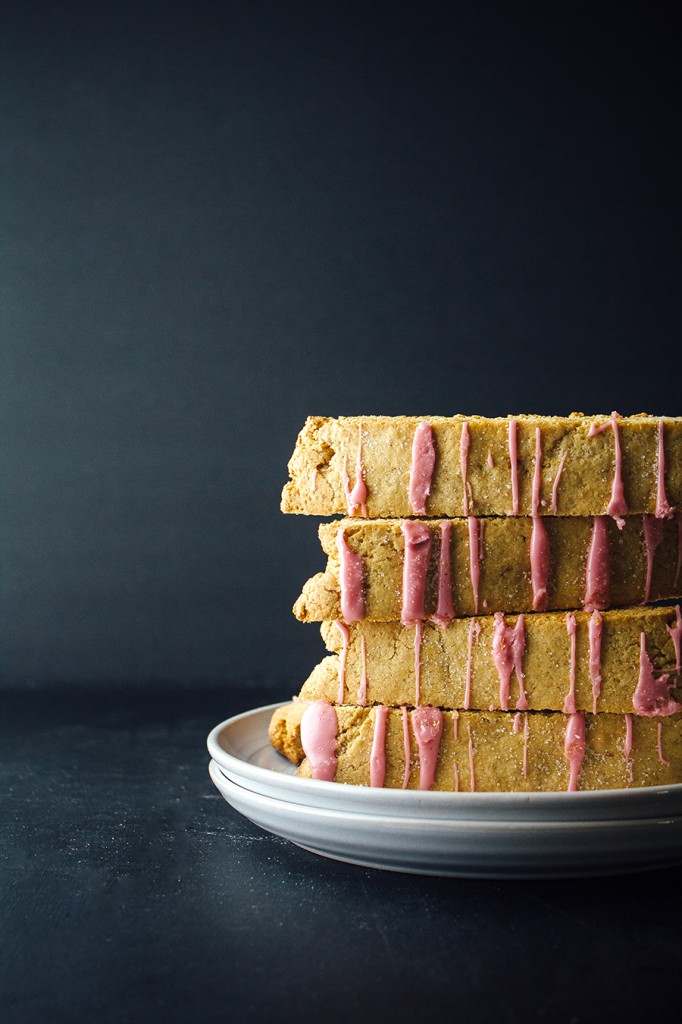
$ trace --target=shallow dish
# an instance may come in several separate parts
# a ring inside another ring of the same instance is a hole
[[[682,785],[642,789],[575,793],[438,793],[353,787],[298,778],[292,765],[271,748],[266,731],[276,704],[244,713],[218,725],[208,736],[211,778],[227,801],[256,824],[315,853],[356,864],[392,870],[430,874],[506,878],[534,878],[610,874],[658,867],[682,861]]]

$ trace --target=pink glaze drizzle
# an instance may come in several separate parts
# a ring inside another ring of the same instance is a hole
[[[459,780],[459,773],[456,759],[456,755],[453,755],[454,785],[454,791],[459,792],[460,781]],[[459,717],[457,712],[455,711],[453,715],[453,735],[454,741],[456,744],[458,740],[459,724]]]
[[[362,463],[362,424],[358,428],[358,444],[356,460],[356,479],[354,487],[350,490],[350,481],[347,469],[347,456],[344,454],[343,475],[343,485],[348,507],[348,515],[353,517],[359,509],[363,517],[367,518],[367,510],[366,506],[367,490],[364,478],[364,469]]]
[[[411,469],[409,487],[409,499],[412,510],[415,515],[426,515],[426,502],[431,490],[433,470],[435,463],[435,450],[431,424],[427,422],[420,422],[416,428],[412,447]]]
[[[539,514],[541,491],[542,457],[541,430],[536,426],[535,439],[534,472],[533,475],[531,513],[533,517],[537,517]]]
[[[487,456],[487,464],[490,469],[494,468],[494,461],[493,456],[491,451],[489,449]]]
[[[471,699],[472,667],[472,657],[474,637],[479,637],[482,628],[475,618],[471,618],[468,633],[467,663],[466,667],[465,686],[463,705],[464,710],[470,709]]]
[[[462,480],[463,494],[463,514],[466,518],[469,514],[468,477],[468,454],[470,442],[468,423],[465,421],[462,425],[462,429],[460,439],[460,464]]]
[[[468,527],[469,545],[470,578],[474,602],[474,610],[477,615],[479,608],[479,592],[480,566],[481,554],[479,544],[479,524],[475,517],[469,516],[467,520]]]
[[[657,724],[657,750],[658,758],[661,764],[667,767],[670,767],[670,763],[664,756],[662,748],[662,721],[659,720]]]
[[[618,424],[619,414],[614,411],[608,421],[600,426],[593,422],[588,433],[588,437],[596,436],[611,427],[614,435],[615,464],[611,498],[606,510],[607,514],[613,517],[621,530],[624,526],[624,521],[621,517],[627,514],[628,508],[624,495],[622,479],[622,457]]]
[[[586,747],[585,718],[583,712],[573,712],[568,717],[565,736],[564,753],[569,762],[570,772],[568,791],[576,791],[585,754]]]
[[[643,515],[642,520],[643,532],[646,555],[646,575],[643,602],[645,604],[649,601],[654,563],[655,552],[660,545],[663,539],[663,521],[651,515]]]
[[[342,616],[347,623],[363,620],[365,613],[364,588],[364,565],[362,557],[350,548],[345,537],[345,528],[340,528],[337,534],[337,548],[340,560],[340,599]]]
[[[334,781],[337,765],[336,751],[337,747],[338,722],[335,709],[328,701],[319,700],[310,704],[305,710],[301,719],[300,728],[301,743],[305,754],[310,764],[313,780]]]
[[[586,584],[584,600],[585,611],[602,610],[608,608],[610,601],[610,563],[607,520],[605,516],[594,516],[593,521],[592,534],[586,564]]]
[[[522,774],[525,779],[527,777],[528,757],[529,722],[530,722],[529,714],[526,711],[524,719],[524,739],[523,762]]]
[[[663,674],[655,676],[653,666],[646,650],[646,634],[642,631],[640,637],[640,664],[638,684],[633,696],[633,706],[636,713],[646,717],[665,717],[676,713],[682,710],[682,706],[673,699],[670,692],[672,686],[669,674]]]
[[[665,626],[671,638],[674,647],[676,663],[676,670],[679,674],[681,667],[681,648],[682,626],[682,616],[679,604],[675,606],[676,620],[675,626]]]
[[[423,624],[419,619],[415,624],[414,653],[415,681],[415,706],[419,706],[421,702],[420,697],[421,668],[421,651],[423,636]]]
[[[597,704],[601,691],[602,676],[601,671],[602,616],[596,609],[592,614],[588,625],[589,647],[589,669],[593,699],[593,713],[597,714]]]
[[[401,709],[403,729],[403,735],[404,757],[405,759],[402,789],[407,789],[409,783],[411,771],[411,749],[408,712],[406,707],[402,705]]]
[[[450,546],[451,542],[451,521],[441,521],[440,526],[440,538],[438,580],[437,605],[436,611],[431,617],[433,622],[440,627],[444,627],[451,621],[455,614],[452,599]]]
[[[510,419],[508,426],[508,442],[511,470],[511,478],[512,508],[508,514],[516,516],[519,512],[518,473],[517,425],[515,419]]]
[[[337,704],[343,704],[344,700],[344,694],[346,671],[349,637],[349,630],[347,626],[339,620],[335,620],[334,624],[341,635],[342,641],[342,648],[339,658],[339,670],[338,674],[339,684],[337,699]]]
[[[384,787],[386,765],[385,750],[386,724],[388,708],[383,705],[375,707],[374,716],[374,728],[372,745],[370,757],[370,786],[377,788]]]
[[[518,734],[521,730],[521,723],[523,719],[523,735],[524,743],[523,754],[522,777],[527,777],[528,744],[529,728],[529,717],[528,712],[523,713],[517,712],[514,717],[513,722],[513,733]]]
[[[434,781],[437,761],[443,728],[443,713],[437,708],[421,706],[414,709],[411,714],[412,726],[419,752],[420,769],[419,776],[419,790],[429,790],[432,786]]]
[[[366,645],[365,636],[362,634],[360,643],[361,645],[361,678],[357,696],[357,703],[361,706],[365,706],[367,701],[367,666]]]
[[[557,506],[558,488],[561,477],[568,452],[564,451],[561,457],[553,484],[552,489],[552,497],[549,508],[550,512],[555,513],[557,512]]]
[[[536,435],[533,482],[532,487],[532,530],[530,548],[531,579],[533,592],[533,610],[545,611],[547,605],[547,587],[550,559],[549,540],[544,525],[539,517],[539,510],[541,499],[541,483],[542,461],[541,430],[537,426]]]
[[[632,755],[633,743],[633,718],[632,714],[624,714],[625,722],[624,757],[628,773],[629,782],[633,783],[634,779]]]
[[[530,549],[531,578],[533,594],[533,611],[546,611],[548,600],[548,581],[550,562],[550,552],[549,539],[544,525],[539,516],[533,516],[532,521],[532,527]]]
[[[429,566],[432,539],[429,527],[424,523],[411,520],[404,520],[401,526],[404,542],[403,583],[401,621],[403,625],[410,625],[425,618],[425,596],[427,575]]]
[[[656,509],[655,514],[657,518],[663,518],[671,516],[674,512],[674,508],[669,503],[667,499],[665,485],[665,460],[664,437],[664,421],[660,418],[658,426],[657,469],[657,488]]]
[[[576,713],[575,691],[576,677],[576,622],[575,615],[571,612],[566,613],[566,622],[567,632],[569,636],[570,644],[569,679],[569,689],[563,705],[563,713],[571,715]]]
[[[474,755],[475,753],[470,724],[467,723],[468,743],[470,778],[470,791],[474,792],[476,788]]]
[[[518,615],[515,627],[507,626],[503,613],[497,611],[494,615],[492,649],[492,657],[500,679],[499,702],[501,710],[507,711],[509,707],[510,684],[512,672],[516,675],[519,688],[519,696],[516,703],[516,710],[523,711],[527,709],[528,703],[524,687],[523,658],[525,651],[525,620],[523,615]]]

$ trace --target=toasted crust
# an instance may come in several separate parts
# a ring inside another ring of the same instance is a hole
[[[333,653],[316,666],[299,693],[301,700],[322,700],[349,705],[363,701],[368,704],[415,705],[417,693],[416,669],[419,664],[419,697],[422,704],[454,709],[487,710],[501,708],[501,684],[493,653],[494,623],[490,616],[452,621],[445,629],[425,623],[417,658],[415,628],[393,623],[364,622],[350,625],[345,650],[341,631],[330,621],[320,627],[326,646]],[[595,688],[590,662],[589,613],[575,611],[576,637],[575,678],[576,710],[631,714],[640,672],[640,638],[644,632],[647,655],[657,676],[668,673],[676,700],[682,697],[680,676],[676,669],[676,650],[669,630],[676,626],[676,608],[617,609],[601,614],[601,641],[596,662],[601,683]],[[571,684],[571,641],[564,612],[525,616],[522,668],[528,710],[562,712]],[[520,696],[517,677],[512,676],[507,707],[514,709]],[[506,626],[515,627],[517,616],[505,617]],[[343,692],[340,685],[341,656],[343,655]]]
[[[281,506],[283,512],[323,516],[348,513],[348,505],[344,484],[344,459],[354,482],[359,435],[362,439],[362,464],[367,491],[366,512],[373,518],[407,517],[415,514],[408,499],[413,437],[418,424],[425,421],[432,425],[436,460],[426,511],[427,516],[508,515],[513,504],[508,430],[511,419],[517,422],[519,514],[531,514],[536,430],[540,430],[542,450],[540,515],[587,516],[604,514],[610,501],[615,464],[614,436],[611,429],[589,438],[590,425],[607,423],[610,416],[573,414],[567,417],[519,416],[490,419],[474,416],[309,418],[300,433],[289,466],[290,482],[284,487]],[[655,513],[657,503],[658,433],[660,419],[664,422],[665,487],[670,505],[682,504],[682,418],[641,415],[617,418],[622,456],[622,482],[630,514]],[[464,482],[461,465],[460,444],[464,422],[469,431],[466,483],[469,492],[468,511],[463,511]],[[552,507],[552,489],[563,459],[563,467],[556,491],[556,507]]]
[[[328,557],[327,570],[307,582],[293,612],[302,621],[337,620],[341,615],[338,553],[336,546],[337,533],[342,528],[349,547],[363,557],[365,577],[365,618],[378,621],[393,621],[401,618],[404,544],[400,520],[343,520],[320,525],[319,533],[323,548]],[[451,583],[455,614],[462,617],[498,611],[513,613],[533,611],[533,593],[530,568],[531,518],[524,517],[485,519],[481,550],[478,610],[475,605],[471,580],[468,523],[460,518],[451,521]],[[550,549],[547,611],[580,608],[584,605],[587,559],[594,521],[590,518],[568,517],[544,521]],[[622,530],[609,518],[607,524],[610,564],[610,607],[642,604],[646,592],[647,556],[642,516],[627,516]],[[663,535],[653,557],[649,601],[672,599],[681,596],[682,572],[677,570],[679,535],[677,520],[659,520]],[[436,602],[440,520],[429,521],[433,539],[426,594],[426,615],[434,614]]]
[[[569,762],[564,752],[567,717],[560,713],[529,713],[518,717],[511,713],[445,711],[432,789],[444,791],[462,790],[491,791],[566,791],[570,778]],[[682,716],[660,720],[632,717],[632,751],[626,756],[626,717],[605,713],[585,716],[585,755],[578,778],[578,790],[592,790],[664,785],[682,781]],[[337,782],[368,786],[376,709],[338,706]],[[389,708],[386,722],[384,787],[402,789],[405,770],[404,725],[401,708]],[[410,727],[409,789],[420,788],[420,758],[414,730]],[[304,757],[298,773],[308,778],[311,774],[310,763]],[[300,728],[300,716],[296,708],[297,725],[291,727],[293,731]],[[278,713],[286,713],[297,705],[288,705]]]

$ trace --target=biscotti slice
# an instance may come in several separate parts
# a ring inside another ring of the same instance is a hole
[[[431,617],[442,623],[458,616],[581,608],[621,607],[680,596],[680,534],[678,518],[661,520],[651,516],[627,516],[620,530],[610,516],[533,519],[529,517],[438,520],[342,520],[320,525],[319,536],[328,560],[327,570],[307,582],[293,612],[302,622],[339,619],[412,622]]]
[[[315,667],[298,695],[304,701],[323,699],[336,704],[432,705],[447,709],[565,711],[653,714],[678,708],[682,695],[680,668],[680,644],[682,637],[682,615],[678,606],[617,609],[605,612],[540,613],[526,616],[497,615],[454,620],[445,628],[428,623],[405,627],[399,623],[365,622],[347,626],[340,621],[322,623],[321,632],[327,648],[334,653]]]
[[[282,511],[322,516],[342,514],[384,518],[522,514],[547,516],[651,514],[664,518],[682,501],[682,418],[642,415],[623,417],[614,412],[610,417],[576,414],[566,417],[522,415],[491,419],[474,416],[309,418],[300,434],[289,465],[290,481],[283,489]]]
[[[662,719],[641,718],[633,715],[597,714],[459,712],[420,707],[412,710],[382,706],[370,708],[336,707],[321,701],[309,704],[301,717],[297,708],[288,750],[296,749],[301,759],[299,775],[361,786],[478,792],[592,790],[664,785],[682,782],[682,715]],[[280,721],[297,705],[287,705],[272,717]],[[287,730],[280,725],[274,735],[281,735]]]

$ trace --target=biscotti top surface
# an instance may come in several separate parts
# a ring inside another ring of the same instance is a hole
[[[538,515],[671,514],[673,506],[682,502],[682,418],[648,415],[620,416],[616,413],[591,416],[575,413],[564,417],[522,414],[493,418],[474,416],[410,416],[310,417],[301,431],[289,465],[290,480],[282,494],[283,512],[317,515],[353,514],[373,517],[438,516],[533,514]]]

